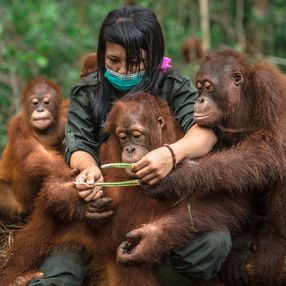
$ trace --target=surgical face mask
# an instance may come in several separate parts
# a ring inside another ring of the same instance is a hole
[[[123,91],[129,91],[135,87],[142,79],[146,70],[135,73],[129,74],[121,74],[113,71],[107,68],[107,65],[104,77],[107,78],[111,85],[118,90]]]

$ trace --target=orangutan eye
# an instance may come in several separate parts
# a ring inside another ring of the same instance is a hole
[[[37,98],[33,98],[32,100],[32,104],[35,105],[36,105],[40,102],[39,101]]]
[[[144,139],[144,133],[143,132],[138,130],[134,130],[133,132],[132,130],[132,134],[133,138],[141,140],[142,139]]]
[[[134,138],[139,139],[141,137],[141,133],[134,133],[133,136]]]
[[[46,96],[43,100],[44,104],[48,105],[50,102],[49,98],[47,97]]]
[[[202,87],[203,88],[201,83],[200,82],[197,82],[196,86],[197,84],[197,89],[200,91],[202,91]]]
[[[211,91],[213,87],[211,83],[207,81],[206,81],[204,85],[207,92],[208,90],[208,92]]]
[[[121,132],[118,134],[119,139],[121,142],[125,142],[127,139],[127,135],[125,133]]]

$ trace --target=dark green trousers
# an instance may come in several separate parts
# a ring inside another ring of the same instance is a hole
[[[173,250],[169,258],[161,265],[159,270],[160,284],[163,286],[181,286],[190,285],[191,281],[204,280],[208,280],[219,271],[223,263],[231,248],[231,238],[229,232],[225,231],[215,231],[206,233],[193,240],[187,245],[181,248]],[[41,268],[45,274],[43,278],[38,278],[30,282],[27,286],[80,286],[84,278],[84,270],[88,263],[80,253],[73,253],[59,252],[52,255],[46,259]]]
[[[213,232],[209,232],[201,235],[190,243],[184,247],[173,250],[168,258],[160,267],[159,273],[160,285],[165,286],[187,286],[196,281],[203,280],[209,280],[221,269],[222,265],[230,251],[232,246],[230,233],[226,231],[215,231]]]
[[[88,262],[80,252],[73,253],[64,251],[54,253],[45,260],[43,264],[40,268],[46,275],[43,277],[32,280],[28,285],[31,286],[78,286],[82,284],[84,277],[84,272]]]

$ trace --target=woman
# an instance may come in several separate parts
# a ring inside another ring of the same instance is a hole
[[[66,149],[65,157],[68,164],[73,168],[77,168],[81,171],[76,180],[87,184],[76,184],[80,197],[86,201],[102,199],[102,190],[93,187],[94,182],[103,182],[103,177],[98,165],[98,148],[105,138],[103,129],[106,117],[111,107],[113,101],[134,92],[142,90],[166,100],[186,135],[182,139],[170,145],[171,149],[164,147],[159,148],[148,153],[132,167],[132,171],[145,183],[154,185],[167,175],[173,168],[172,151],[175,155],[176,164],[186,158],[198,158],[208,153],[216,143],[217,139],[213,131],[195,125],[193,119],[193,106],[197,96],[196,90],[189,79],[172,70],[168,70],[168,65],[164,56],[164,41],[162,31],[155,15],[151,10],[134,6],[127,6],[110,12],[103,23],[100,31],[97,54],[98,58],[98,72],[89,75],[73,88],[71,92],[66,131],[65,145]],[[231,243],[229,233],[225,232],[213,232],[201,236],[182,249],[174,250],[168,261],[162,266],[160,272],[162,285],[180,285],[188,285],[192,280],[201,279],[210,279],[219,269],[229,251]],[[81,285],[84,275],[84,269],[87,262],[79,253],[67,253],[63,252],[54,254],[46,260],[41,268],[46,276],[32,281],[29,285]],[[102,208],[93,210],[98,214],[98,220],[106,219],[112,215],[112,211],[103,211],[106,204],[102,203]]]

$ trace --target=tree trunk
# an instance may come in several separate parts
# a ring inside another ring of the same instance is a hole
[[[267,0],[255,0],[253,8],[253,16],[254,20],[249,23],[248,28],[248,42],[251,44],[247,46],[247,48],[248,52],[254,54],[263,53],[263,47],[262,36],[265,32],[265,28],[263,19],[264,19],[268,12],[269,2],[271,1]]]
[[[200,0],[200,8],[201,18],[201,22],[202,38],[203,44],[205,51],[209,51],[211,47],[210,46],[210,34],[209,15],[209,9],[208,0]]]
[[[238,40],[240,52],[243,53],[247,52],[246,51],[246,40],[243,25],[244,7],[244,0],[237,0],[236,5],[236,16],[235,23]]]

